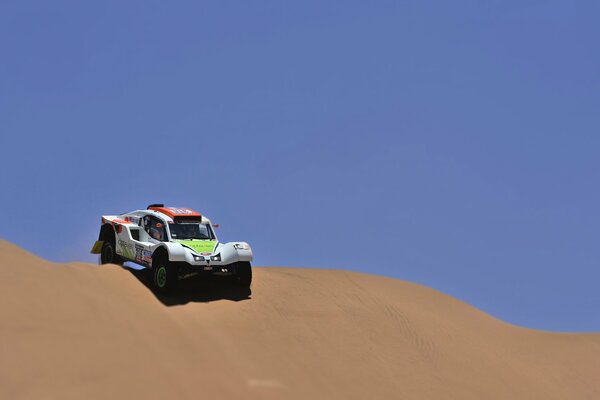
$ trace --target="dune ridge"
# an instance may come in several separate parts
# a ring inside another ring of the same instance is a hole
[[[189,287],[174,301],[157,296],[144,284],[144,273],[130,273],[121,267],[74,263],[56,264],[45,261],[5,241],[0,243],[0,398],[20,399],[143,398],[300,399],[600,399],[600,334],[552,333],[520,328],[498,320],[465,303],[434,290],[400,280],[345,271],[273,267],[255,268],[251,294],[239,294],[227,288]],[[194,290],[209,293],[196,296]]]

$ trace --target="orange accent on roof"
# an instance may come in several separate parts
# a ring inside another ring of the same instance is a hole
[[[188,208],[168,207],[151,207],[148,209],[162,213],[172,218],[183,216],[192,216],[201,217],[201,214],[195,211]]]

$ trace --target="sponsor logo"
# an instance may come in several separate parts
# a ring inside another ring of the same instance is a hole
[[[170,207],[172,208],[169,208],[170,211],[175,214],[179,214],[188,215],[193,213],[192,211],[188,209],[176,208]]]
[[[132,249],[133,246],[129,243],[125,241],[120,239],[119,241],[118,239],[118,244],[123,247],[125,247],[129,249]]]
[[[147,263],[150,263],[152,259],[152,252],[148,250],[144,250],[142,254],[142,260]]]
[[[143,263],[143,253],[144,249],[143,246],[135,244],[135,261],[139,263]]]

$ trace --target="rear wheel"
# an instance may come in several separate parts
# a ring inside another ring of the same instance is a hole
[[[251,284],[252,280],[252,271],[250,262],[237,262],[235,270],[234,281],[237,286],[245,288],[249,288]]]
[[[117,254],[116,255],[114,244],[109,240],[104,240],[101,251],[100,260],[100,264],[110,264],[108,263],[117,264],[122,264],[123,262],[122,258]]]
[[[153,259],[152,266],[154,278],[153,281],[157,291],[165,293],[171,293],[175,291],[178,281],[178,268],[176,264],[169,262],[167,257],[162,254],[157,254]]]

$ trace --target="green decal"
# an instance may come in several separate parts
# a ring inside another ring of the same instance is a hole
[[[180,243],[191,248],[198,253],[212,253],[214,250],[217,242],[213,240],[174,240]]]
[[[129,259],[135,259],[135,250],[133,249],[133,245],[129,243],[119,239],[118,244],[118,248],[121,253],[122,256]]]

